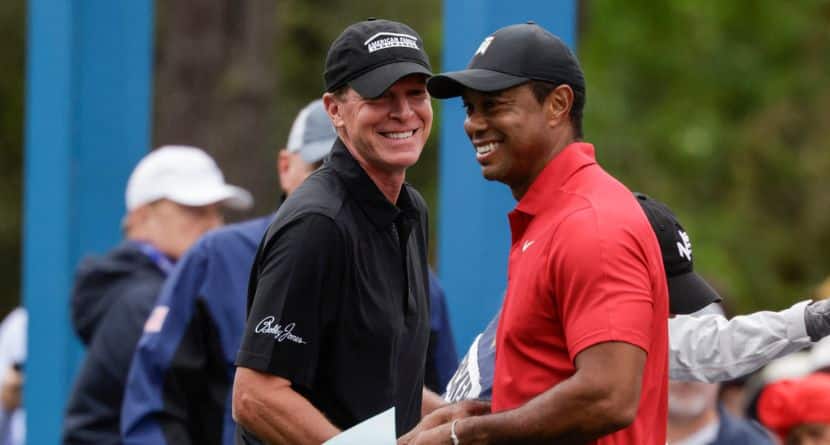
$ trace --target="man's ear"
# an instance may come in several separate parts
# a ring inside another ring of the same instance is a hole
[[[290,155],[286,149],[284,148],[279,151],[277,161],[277,173],[281,179],[288,171],[290,166]]]
[[[545,100],[544,106],[548,115],[548,120],[551,126],[556,126],[564,122],[569,120],[570,112],[573,105],[574,95],[572,88],[568,85],[562,84],[553,89]]]
[[[327,92],[322,97],[324,107],[332,122],[335,128],[340,128],[344,126],[344,121],[341,115],[341,110],[340,103],[337,98],[333,93]]]
[[[149,204],[144,204],[129,211],[122,220],[122,232],[129,237],[138,234],[142,234],[146,226],[145,222],[148,218],[150,213]]]

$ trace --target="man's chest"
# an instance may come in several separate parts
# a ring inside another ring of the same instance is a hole
[[[520,344],[557,341],[553,338],[561,337],[562,331],[555,285],[558,278],[550,263],[556,260],[555,226],[556,221],[551,218],[536,218],[527,227],[514,241],[511,248],[508,264],[508,277],[507,290],[500,323],[500,330],[508,341]]]

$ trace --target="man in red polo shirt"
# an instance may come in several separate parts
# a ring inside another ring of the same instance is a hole
[[[596,164],[593,145],[582,142],[581,119],[586,87],[578,61],[562,41],[534,23],[501,28],[483,41],[466,70],[435,76],[428,83],[429,93],[438,98],[462,96],[468,115],[463,125],[475,148],[485,178],[508,184],[519,204],[509,215],[512,235],[507,290],[496,338],[496,358],[491,415],[455,419],[445,425],[405,438],[413,443],[573,443],[665,445],[667,405],[667,286],[659,244],[633,194]]]

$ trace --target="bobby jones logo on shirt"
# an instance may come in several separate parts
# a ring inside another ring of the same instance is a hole
[[[293,322],[286,325],[284,327],[279,324],[274,324],[275,320],[275,316],[268,316],[259,322],[255,329],[255,333],[260,334],[271,335],[275,338],[277,342],[289,341],[300,344],[306,344],[306,341],[300,336],[293,334],[293,330],[295,326]]]

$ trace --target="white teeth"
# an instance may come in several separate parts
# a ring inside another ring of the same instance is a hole
[[[477,153],[481,155],[486,154],[496,149],[497,145],[497,142],[493,142],[479,146],[475,146]]]
[[[413,130],[409,130],[411,131],[401,132],[385,133],[384,135],[389,138],[396,139],[404,139],[409,137],[413,135],[415,131]]]

